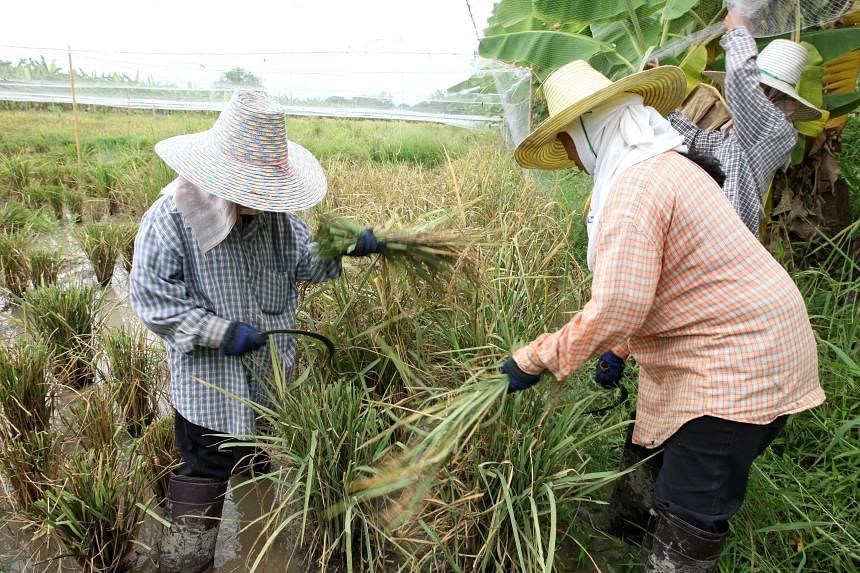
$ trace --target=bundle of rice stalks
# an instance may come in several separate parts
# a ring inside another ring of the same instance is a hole
[[[19,339],[8,348],[0,348],[0,407],[2,407],[3,419],[0,425],[0,436],[4,442],[16,439],[21,435],[46,430],[49,425],[54,405],[50,399],[51,383],[48,378],[48,368],[51,358],[50,351],[46,346],[29,343]]]
[[[63,255],[61,251],[38,248],[39,249],[31,249],[28,253],[30,269],[30,276],[33,286],[37,287],[47,285],[55,284],[58,278],[61,269],[63,265]]]
[[[138,448],[140,452],[148,462],[149,479],[152,484],[156,499],[156,504],[161,505],[166,500],[170,473],[181,462],[175,439],[174,418],[170,416],[156,420],[146,427],[138,442]]]
[[[4,286],[14,295],[20,297],[24,292],[29,284],[30,278],[30,267],[27,249],[29,238],[22,233],[10,233],[0,232],[0,272]]]
[[[114,451],[99,450],[77,452],[61,470],[56,485],[46,490],[43,498],[33,503],[29,517],[42,534],[48,534],[61,542],[67,555],[74,557],[86,573],[117,572],[127,570],[128,564],[124,562],[132,550],[134,540],[142,524],[150,498],[148,491],[149,485],[145,459],[140,455]]]
[[[139,437],[145,429],[157,416],[158,392],[166,378],[164,354],[160,347],[152,346],[147,340],[145,332],[141,327],[115,329],[108,331],[104,337],[103,347],[108,359],[110,376],[116,389],[116,399],[127,430],[132,436]]]
[[[377,439],[387,437],[395,428],[406,427],[418,436],[405,450],[370,477],[355,480],[350,486],[350,492],[358,498],[364,500],[390,496],[395,492],[408,488],[389,509],[387,521],[392,528],[401,525],[410,515],[429,489],[438,470],[467,443],[475,432],[487,422],[490,414],[499,411],[508,387],[506,376],[475,375],[460,388],[442,394],[436,402],[402,419],[391,429],[380,435]],[[434,422],[433,426],[428,430],[423,427]]]
[[[114,224],[107,222],[95,222],[85,224],[82,230],[76,232],[76,237],[94,269],[98,283],[106,288],[110,283],[119,253],[117,249],[117,228]]]
[[[64,286],[55,284],[43,286],[27,291],[22,298],[25,325],[35,339],[42,340],[51,347],[55,357],[55,374],[60,381],[74,388],[80,388],[94,382],[94,337],[100,327],[103,292],[95,286],[70,285]]]
[[[27,515],[35,502],[43,498],[45,490],[53,484],[60,464],[62,452],[60,435],[51,429],[27,433],[11,441],[4,440],[0,448],[0,472],[10,484],[14,492],[14,509],[21,514]]]
[[[395,229],[392,225],[374,228],[374,233],[378,239],[385,242],[387,248],[381,255],[384,260],[403,265],[426,279],[431,279],[432,275],[440,271],[449,271],[461,265],[466,271],[471,271],[473,262],[467,250],[471,246],[475,244],[475,240],[462,232],[449,230],[437,230],[441,224],[451,219],[451,214],[445,214],[412,227]],[[331,260],[349,253],[354,249],[359,235],[365,228],[346,218],[330,213],[319,215],[316,235],[317,251],[322,259]]]

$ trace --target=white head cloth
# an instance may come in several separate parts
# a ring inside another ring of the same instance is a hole
[[[567,132],[572,138],[581,162],[586,171],[593,176],[594,182],[587,221],[588,241],[587,263],[590,269],[594,266],[595,247],[602,208],[606,203],[616,179],[627,168],[669,150],[686,152],[687,148],[683,144],[683,138],[655,109],[643,105],[642,96],[626,93],[582,115],[567,128]]]
[[[187,221],[196,239],[201,252],[205,254],[225,239],[237,221],[238,209],[235,203],[200,190],[197,186],[181,177],[177,177],[162,190],[162,194],[172,195],[177,208]]]

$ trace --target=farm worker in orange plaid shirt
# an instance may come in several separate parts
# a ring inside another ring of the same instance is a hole
[[[703,72],[707,76],[724,85],[724,93],[733,119],[719,130],[706,131],[699,128],[676,109],[666,119],[684,138],[684,143],[691,152],[711,156],[718,160],[726,175],[723,192],[745,225],[754,233],[758,233],[763,212],[762,202],[776,171],[786,165],[797,140],[797,133],[791,121],[819,119],[823,113],[797,93],[796,87],[809,54],[801,44],[784,39],[773,40],[759,54],[754,40],[747,29],[749,21],[732,8],[724,21],[728,30],[721,40],[726,56],[726,72]],[[649,521],[649,509],[652,505],[651,492],[660,467],[659,458],[650,458],[651,452],[632,443],[632,427],[630,427],[621,458],[621,470],[647,460],[617,480],[610,505],[591,519],[595,526],[611,534],[638,537]],[[626,347],[611,349],[600,356],[594,374],[594,381],[608,389],[617,388],[623,374],[628,353]]]
[[[511,392],[531,387],[549,370],[560,381],[601,351],[628,343],[641,368],[633,442],[650,449],[662,447],[662,464],[654,487],[654,505],[658,515],[653,546],[644,571],[714,572],[731,517],[741,506],[751,464],[783,427],[789,414],[815,407],[825,399],[818,381],[816,344],[802,297],[789,276],[741,222],[714,179],[687,156],[682,137],[663,116],[681,103],[687,86],[682,70],[671,66],[658,67],[612,82],[582,61],[574,61],[555,72],[542,84],[550,114],[515,150],[515,159],[525,168],[554,169],[577,166],[595,177],[588,221],[588,263],[593,272],[592,298],[572,320],[556,332],[544,334],[517,352],[503,364]]]

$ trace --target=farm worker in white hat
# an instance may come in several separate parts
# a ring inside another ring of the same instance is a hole
[[[342,262],[319,260],[308,226],[292,213],[317,205],[328,189],[322,166],[307,149],[287,139],[284,110],[276,101],[260,91],[236,92],[210,131],[174,137],[157,143],[155,151],[178,175],[144,215],[136,241],[130,284],[131,305],[145,325],[166,341],[170,371],[170,391],[175,414],[176,443],[183,463],[169,478],[168,512],[172,525],[160,544],[160,570],[186,573],[205,570],[212,564],[226,482],[236,466],[253,448],[218,449],[226,440],[215,435],[252,436],[255,428],[255,412],[237,398],[265,403],[265,364],[272,364],[262,331],[294,328],[298,283],[319,282],[339,276]],[[281,362],[289,368],[294,364],[296,349],[294,338],[281,334],[268,337],[277,350]],[[350,255],[361,256],[383,251],[385,245],[366,229]]]
[[[715,572],[730,519],[743,502],[750,465],[783,427],[788,415],[820,405],[825,398],[818,381],[816,344],[802,297],[789,276],[743,224],[713,178],[685,155],[684,140],[662,115],[676,108],[685,95],[685,76],[680,69],[666,65],[612,82],[583,61],[574,61],[555,72],[542,84],[550,115],[514,151],[515,160],[525,168],[556,169],[575,166],[593,175],[594,183],[588,220],[588,265],[593,271],[592,298],[567,324],[516,351],[502,366],[512,392],[531,387],[548,371],[561,381],[599,352],[627,343],[641,366],[633,442],[655,452],[662,447],[662,464],[655,484],[654,505],[658,515],[653,544],[645,572]]]
[[[724,85],[725,96],[732,118],[721,130],[706,131],[699,128],[677,109],[668,115],[669,122],[684,138],[684,143],[691,153],[715,157],[725,174],[723,192],[742,221],[753,234],[758,233],[763,214],[763,199],[777,170],[787,165],[798,136],[792,121],[820,119],[823,112],[798,94],[796,87],[808,57],[807,49],[795,42],[782,39],[772,41],[759,54],[754,40],[747,29],[744,17],[732,8],[725,19],[727,30],[720,42],[725,51],[726,72],[704,72],[707,76]],[[654,483],[660,460],[650,460],[620,479],[616,486],[613,503],[601,517],[607,531],[617,534],[641,532],[648,519],[649,500],[633,494],[644,483]],[[608,389],[618,387],[629,351],[624,344],[601,355],[594,373],[595,382]],[[621,462],[624,469],[649,457],[650,452],[633,444],[629,434]]]

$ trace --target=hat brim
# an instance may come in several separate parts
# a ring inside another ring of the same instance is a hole
[[[795,88],[786,82],[764,75],[760,75],[759,79],[761,83],[778,90],[788,96],[797,101],[801,106],[792,116],[792,121],[803,121],[816,120],[820,119],[823,115],[820,109],[816,106],[800,96],[797,92]],[[714,71],[704,71],[703,74],[722,86],[725,82],[726,72]]]
[[[156,153],[177,173],[204,191],[242,206],[263,211],[280,212],[300,211],[312,207],[321,201],[327,192],[327,183],[325,173],[319,162],[307,149],[292,141],[288,141],[288,162],[282,167],[251,164],[228,158],[219,147],[210,131],[177,136],[158,142],[155,146]]]
[[[643,103],[656,109],[660,114],[665,116],[681,104],[686,94],[686,76],[680,68],[673,66],[662,66],[625,77],[563,109],[545,120],[528,135],[517,147],[514,152],[514,158],[523,168],[552,170],[572,167],[576,164],[568,156],[562,143],[557,138],[557,134],[581,115],[622,93],[631,93],[643,96]]]

